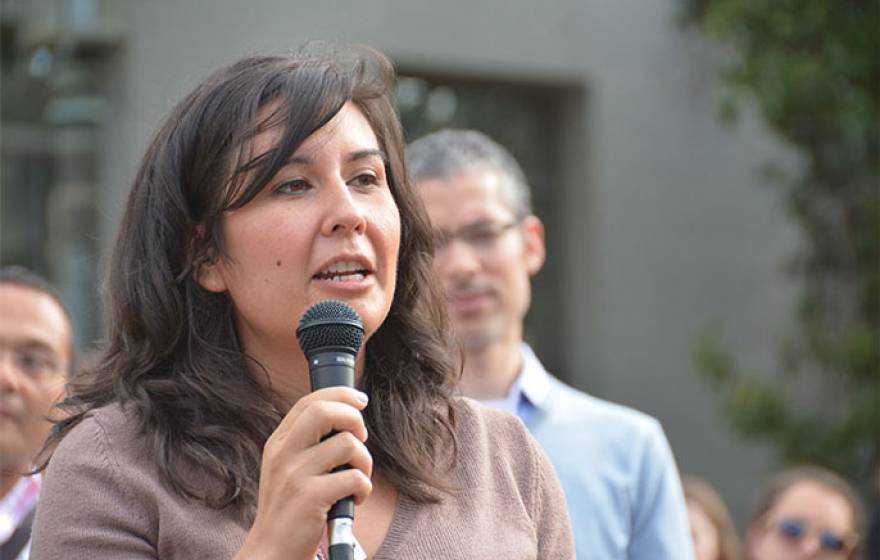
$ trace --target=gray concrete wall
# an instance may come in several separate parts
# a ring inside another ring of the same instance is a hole
[[[149,137],[163,115],[209,71],[248,52],[293,48],[309,38],[365,43],[382,49],[406,68],[582,85],[590,93],[570,103],[571,119],[561,132],[566,141],[562,213],[548,219],[561,220],[565,241],[550,250],[562,255],[562,289],[570,305],[558,312],[567,332],[561,363],[569,380],[597,395],[634,406],[661,418],[682,470],[704,476],[719,487],[740,521],[748,510],[755,485],[769,465],[767,450],[737,442],[721,424],[712,397],[696,377],[690,357],[699,327],[707,320],[722,322],[731,349],[742,357],[742,365],[757,371],[773,370],[778,339],[785,328],[794,289],[783,273],[783,257],[793,250],[797,239],[783,216],[776,193],[760,185],[756,169],[767,158],[786,155],[749,114],[736,130],[725,129],[715,120],[719,93],[716,58],[699,38],[676,27],[676,2],[572,0],[540,3],[528,1],[328,1],[319,3],[270,0],[152,1],[130,3],[128,43],[113,65],[107,85],[112,117],[103,140],[102,189],[102,238],[108,247],[129,182]]]

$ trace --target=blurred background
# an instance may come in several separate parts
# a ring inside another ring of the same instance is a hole
[[[58,286],[74,314],[80,350],[93,346],[104,329],[99,294],[102,271],[138,160],[162,117],[207,73],[248,53],[292,49],[311,39],[366,43],[393,57],[401,74],[397,94],[408,140],[445,126],[478,128],[505,144],[520,159],[534,189],[535,207],[547,226],[548,263],[537,279],[527,335],[548,368],[569,383],[600,397],[632,406],[660,418],[682,471],[700,476],[717,487],[742,527],[760,484],[782,462],[818,461],[846,474],[869,498],[880,446],[880,297],[877,86],[880,82],[878,2],[615,1],[577,0],[404,1],[180,0],[1,0],[2,87],[0,91],[0,261],[40,270]]]

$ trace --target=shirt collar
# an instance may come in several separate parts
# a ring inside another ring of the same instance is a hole
[[[35,506],[38,499],[41,483],[41,476],[37,474],[32,476],[22,476],[13,488],[4,496],[0,500],[0,542],[5,542],[9,538],[21,521]]]
[[[521,376],[517,376],[514,382],[510,388],[506,396],[498,399],[489,399],[481,400],[481,403],[491,408],[503,410],[514,414],[518,413],[523,398],[523,393],[521,387]]]
[[[521,370],[505,397],[498,399],[484,400],[480,402],[489,407],[506,411],[516,414],[525,419],[530,416],[533,410],[543,410],[546,405],[551,386],[551,378],[528,344],[523,341],[520,348],[522,360]]]
[[[514,389],[518,389],[521,395],[537,408],[542,409],[546,405],[551,386],[551,379],[549,374],[538,359],[531,348],[526,342],[521,343],[522,366],[521,371],[517,381],[514,385]]]

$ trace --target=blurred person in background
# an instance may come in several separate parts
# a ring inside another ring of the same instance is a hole
[[[456,338],[463,353],[462,377],[458,386],[463,395],[520,416],[551,458],[565,490],[579,559],[686,560],[693,554],[680,480],[668,442],[658,421],[640,412],[596,398],[569,387],[548,373],[523,338],[523,324],[531,299],[530,279],[542,268],[545,256],[544,226],[532,212],[529,186],[519,164],[507,150],[479,131],[443,130],[414,141],[407,149],[408,168],[426,205],[434,229],[435,271],[446,289],[446,301]]]
[[[73,363],[73,341],[71,320],[67,310],[54,290],[46,280],[31,271],[18,266],[0,267],[0,560],[28,559],[31,524],[41,488],[41,475],[30,475],[37,452],[43,444],[51,425],[47,418],[54,402],[62,395],[64,383]]]
[[[812,559],[835,560],[853,560],[858,558],[857,550],[864,519],[862,505],[851,486],[841,477],[821,467],[803,466],[783,471],[772,478],[759,499],[757,508],[748,527],[746,537],[746,555],[748,560],[801,560]]]
[[[684,476],[683,487],[695,552],[696,560],[740,560],[740,540],[727,508],[717,491],[705,481],[693,476]]]

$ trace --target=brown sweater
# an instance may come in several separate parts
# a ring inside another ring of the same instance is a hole
[[[162,482],[143,437],[136,434],[133,423],[117,404],[98,409],[71,431],[59,445],[46,472],[33,533],[32,560],[124,559],[220,559],[233,557],[244,542],[248,529],[233,509],[216,510],[173,493]],[[453,484],[461,490],[438,504],[422,505],[400,496],[388,534],[374,558],[378,560],[439,559],[567,560],[576,557],[564,494],[549,462],[517,417],[487,409],[470,400],[461,399],[459,409],[459,457],[451,475]]]

